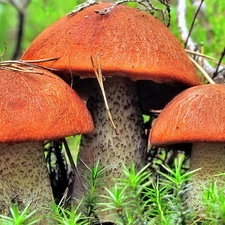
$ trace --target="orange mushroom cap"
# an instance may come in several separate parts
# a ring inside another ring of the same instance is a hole
[[[91,61],[91,56],[95,56],[98,51],[101,63],[101,68],[104,76],[111,76],[114,74],[121,76],[128,76],[133,80],[152,80],[156,82],[167,82],[174,81],[184,83],[191,86],[201,84],[193,65],[188,58],[184,50],[173,34],[169,30],[166,26],[151,15],[140,10],[121,5],[115,6],[107,15],[100,15],[94,11],[99,10],[112,6],[108,3],[101,3],[90,6],[84,9],[72,16],[64,16],[46,29],[34,40],[22,57],[25,60],[59,57],[58,60],[42,63],[41,65],[59,70],[59,74],[71,74],[71,72],[82,77],[95,77]]]
[[[217,84],[209,84],[207,85],[195,86],[184,91],[178,95],[170,102],[168,104],[161,113],[152,127],[150,135],[150,141],[152,145],[165,145],[181,143],[211,142],[225,142],[225,86]]]
[[[72,135],[90,132],[94,128],[92,119],[85,105],[75,92],[61,79],[57,76],[45,70],[37,69],[21,72],[3,69],[0,68],[0,129],[0,143],[11,142],[40,141],[52,139],[56,139]]]

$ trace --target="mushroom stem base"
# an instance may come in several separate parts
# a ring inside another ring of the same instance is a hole
[[[47,169],[43,151],[43,147],[42,143],[36,142],[32,142],[28,143],[8,144],[0,144],[0,173],[1,177],[0,182],[0,213],[8,214],[9,210],[10,203],[17,203],[21,210],[30,204],[30,210],[38,209],[37,215],[40,217],[46,214],[46,208],[50,209],[52,201],[52,193]]]
[[[190,165],[190,169],[193,170],[200,168],[202,170],[197,171],[194,175],[191,181],[191,185],[190,190],[188,193],[189,201],[189,205],[192,209],[194,208],[197,212],[199,216],[205,216],[205,211],[202,205],[201,206],[204,191],[203,187],[208,187],[212,182],[213,177],[216,182],[217,187],[224,186],[225,180],[225,176],[214,176],[225,172],[225,143],[194,143],[192,147],[192,151]]]

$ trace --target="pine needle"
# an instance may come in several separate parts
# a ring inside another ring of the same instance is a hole
[[[49,68],[42,66],[34,64],[32,63],[38,63],[51,61],[59,59],[60,58],[56,57],[54,58],[49,58],[37,60],[16,60],[0,61],[0,69],[7,70],[9,70],[21,72],[34,73],[39,74],[43,74],[42,72],[38,72],[32,69],[35,68],[50,70],[55,70],[56,72],[56,69]]]
[[[116,135],[119,135],[120,134],[116,127],[116,126],[112,118],[110,110],[108,104],[107,99],[105,93],[103,82],[103,77],[100,64],[100,58],[98,53],[96,53],[97,67],[97,68],[95,67],[93,58],[91,55],[92,68],[93,66],[94,71],[100,87],[103,97],[105,105],[109,119],[110,120],[113,127],[116,133]]]
[[[186,52],[190,54],[197,55],[195,56],[200,56],[213,62],[218,64],[219,62],[220,61],[216,59],[207,55],[203,54],[199,52],[194,51],[186,49],[185,50]],[[225,64],[221,63],[220,65],[225,67]]]
[[[202,66],[197,63],[193,58],[189,56],[189,58],[199,70],[204,76],[208,81],[210,84],[215,84],[215,83],[212,79],[207,73]]]

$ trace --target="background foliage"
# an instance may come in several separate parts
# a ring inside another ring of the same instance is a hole
[[[225,9],[225,1],[207,0],[205,2],[206,7],[201,12],[198,16],[193,30],[192,37],[198,46],[202,41],[204,44],[204,53],[214,57],[219,58],[222,51],[225,45],[225,27],[224,23]],[[62,16],[74,9],[77,4],[83,2],[83,0],[68,0],[64,1],[60,0],[31,0],[26,9],[24,33],[22,45],[22,50],[24,51],[35,37],[45,28]],[[7,51],[2,60],[6,60],[11,58],[15,47],[16,36],[18,25],[18,13],[14,6],[7,2],[10,1],[0,1],[0,55],[4,49],[4,41],[7,45]],[[171,1],[171,13],[172,19],[170,29],[179,39],[179,34],[176,19],[176,1]],[[191,23],[196,9],[192,4],[193,1],[187,0],[187,23],[189,28]],[[156,3],[156,0],[151,1]],[[21,0],[17,2],[24,1],[25,0]]]
[[[76,5],[83,1],[81,0],[68,0],[64,1],[58,0],[31,0],[27,8],[26,13],[25,21],[24,34],[22,45],[22,49],[25,50],[29,45],[34,38],[45,28],[67,13],[74,9]],[[7,53],[5,54],[3,59],[6,60],[10,58],[13,52],[15,45],[15,41],[17,37],[16,35],[18,24],[18,20],[17,11],[14,6],[8,3],[2,3],[0,2],[0,52],[3,52],[4,48],[4,41],[7,45]]]

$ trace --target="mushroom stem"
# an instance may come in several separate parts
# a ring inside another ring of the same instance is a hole
[[[193,170],[200,168],[202,169],[198,171],[194,174],[192,180],[192,184],[188,193],[189,197],[189,204],[193,209],[193,207],[198,211],[198,215],[204,216],[204,210],[202,206],[198,204],[202,202],[201,200],[203,196],[203,187],[206,187],[211,184],[213,176],[225,172],[225,162],[221,159],[225,159],[225,143],[194,143],[192,147],[192,151],[190,165],[190,169]],[[217,180],[215,176],[216,183],[218,187],[224,185],[225,180],[225,176],[219,176]]]
[[[106,195],[107,193],[105,187],[109,188],[113,187],[115,178],[121,177],[122,171],[122,164],[129,166],[133,161],[138,169],[142,168],[146,164],[147,143],[147,139],[144,132],[143,120],[136,91],[135,83],[128,78],[115,77],[113,78],[107,78],[104,83],[105,92],[114,122],[119,132],[118,136],[109,120],[101,92],[97,80],[95,83],[90,94],[90,97],[87,103],[87,106],[92,115],[96,129],[91,133],[82,137],[80,150],[78,158],[78,169],[81,176],[84,175],[84,171],[87,170],[83,163],[92,168],[95,163],[100,159],[100,166],[106,168],[101,181],[105,183],[98,192],[99,195]],[[74,195],[76,199],[81,199],[83,192],[82,184],[77,179],[75,182]],[[108,217],[109,212],[101,212],[101,208],[99,208],[97,214],[102,222],[114,222]],[[85,186],[85,180],[83,180],[84,184]]]
[[[10,203],[17,203],[20,209],[22,209],[30,203],[30,210],[38,209],[36,215],[41,216],[46,215],[47,208],[50,209],[52,201],[52,196],[50,183],[46,163],[44,156],[43,150],[43,146],[41,142],[26,142],[28,143],[6,144],[0,144],[0,173],[1,177],[0,182],[0,197],[1,195],[0,203],[1,207],[0,209],[0,213],[8,213]],[[38,224],[43,224],[42,222]]]

